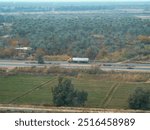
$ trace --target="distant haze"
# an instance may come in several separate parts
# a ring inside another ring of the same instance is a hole
[[[0,2],[150,2],[150,0],[0,0]]]

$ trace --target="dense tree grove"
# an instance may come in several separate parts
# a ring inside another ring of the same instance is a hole
[[[150,40],[150,19],[142,19],[135,16],[146,14],[138,14],[138,11],[133,13],[121,12],[119,13],[120,6],[115,5],[111,6],[106,5],[102,7],[107,8],[107,10],[102,8],[94,12],[72,12],[68,11],[64,12],[56,11],[49,13],[34,13],[15,15],[9,15],[5,16],[0,14],[0,24],[4,23],[8,23],[12,24],[11,26],[1,27],[0,36],[6,35],[10,34],[10,39],[25,40],[29,42],[29,46],[33,48],[33,52],[36,52],[36,48],[42,48],[47,55],[59,55],[66,54],[70,56],[89,57],[91,60],[96,59],[98,60],[108,58],[106,59],[112,60],[117,58],[117,60],[123,60],[136,57],[137,56],[146,56],[150,55],[150,46],[149,48]],[[0,46],[6,46],[9,41],[1,40]],[[146,10],[147,10],[147,6],[140,6]],[[141,38],[146,37],[146,42]],[[83,5],[79,8],[85,8]],[[118,8],[118,11],[114,10]],[[58,6],[61,8],[63,6]],[[127,5],[124,7],[128,7]]]

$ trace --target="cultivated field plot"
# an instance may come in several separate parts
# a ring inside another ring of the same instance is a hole
[[[23,95],[27,93],[33,89],[46,82],[49,80],[50,80],[54,77],[46,76],[35,76],[23,75],[19,75],[17,76],[1,77],[0,78],[0,103],[13,103],[13,101],[14,99]],[[31,98],[30,100],[32,100]]]
[[[20,75],[18,76],[0,77],[0,103],[3,104],[7,104],[11,103],[20,104],[48,105],[53,106],[52,99],[52,92],[51,94],[52,89],[57,83],[57,77],[55,76],[34,76],[24,75]],[[125,82],[107,81],[95,79],[88,79],[83,77],[81,78],[75,78],[69,77],[72,78],[72,82],[76,88],[80,90],[84,90],[88,92],[88,100],[86,104],[86,107],[90,107],[111,108],[116,108],[120,109],[120,108],[124,109],[128,108],[128,103],[127,103],[130,93],[137,87],[143,87],[146,89],[150,89],[150,83],[133,82],[131,83]]]

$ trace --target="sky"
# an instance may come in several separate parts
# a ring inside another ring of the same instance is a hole
[[[109,1],[114,2],[136,2],[134,1],[139,2],[146,1],[150,2],[150,0],[0,0],[0,2],[105,2]]]

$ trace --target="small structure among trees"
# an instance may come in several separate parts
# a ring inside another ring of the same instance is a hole
[[[53,88],[52,87],[52,91],[53,101],[54,105],[59,106],[84,106],[86,101],[87,101],[87,96],[88,96],[87,92],[83,91],[79,91],[74,88],[73,84],[72,84],[70,79],[64,79],[63,77],[59,77],[58,81],[58,85]]]

